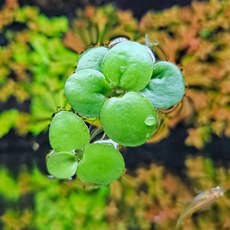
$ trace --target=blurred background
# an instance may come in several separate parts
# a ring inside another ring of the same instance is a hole
[[[218,186],[225,187],[225,195],[205,211],[196,213],[185,220],[182,229],[217,229],[230,230],[230,193],[230,172],[229,168],[230,152],[230,2],[226,0],[195,1],[183,0],[165,1],[129,0],[106,1],[74,0],[6,0],[0,2],[0,229],[45,229],[65,230],[74,229],[115,229],[122,230],[175,229],[178,217],[197,193]],[[162,118],[163,122],[156,136],[143,146],[123,149],[127,170],[123,177],[109,186],[94,190],[85,191],[76,180],[70,181],[60,181],[48,178],[44,159],[50,148],[48,138],[48,126],[53,115],[63,104],[63,87],[66,79],[73,72],[80,54],[90,46],[107,44],[110,38],[123,34],[133,40],[144,43],[147,36],[150,41],[157,43],[153,50],[160,59],[171,61],[182,69],[187,87],[186,94],[180,104],[171,111],[163,111]]]

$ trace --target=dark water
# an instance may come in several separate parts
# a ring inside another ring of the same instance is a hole
[[[125,160],[127,169],[132,172],[140,166],[147,167],[154,163],[164,166],[171,172],[180,176],[183,176],[185,167],[184,162],[188,155],[201,155],[205,157],[208,157],[214,160],[215,164],[219,165],[228,166],[230,162],[230,139],[226,138],[220,138],[213,136],[213,140],[202,150],[197,150],[196,148],[185,146],[184,141],[187,136],[186,129],[183,125],[179,125],[175,129],[171,130],[171,134],[166,139],[154,144],[145,144],[145,145],[133,148],[127,148],[122,151]],[[16,173],[20,170],[21,166],[26,165],[29,169],[36,165],[45,173],[47,173],[45,162],[45,157],[50,149],[48,137],[48,133],[43,133],[36,137],[29,135],[22,137],[18,136],[12,131],[1,140],[0,141],[0,159],[1,165],[5,165],[12,171]],[[39,148],[35,150],[35,146]]]

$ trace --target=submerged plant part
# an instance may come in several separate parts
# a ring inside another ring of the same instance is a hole
[[[196,196],[194,198],[191,202],[189,206],[183,211],[179,217],[176,225],[176,229],[178,229],[182,224],[185,218],[189,217],[190,216],[194,213],[198,211],[208,207],[209,205],[213,204],[216,200],[224,195],[224,190],[222,187],[218,186],[216,187],[210,189],[210,190],[203,192],[200,193]]]
[[[230,169],[219,165],[216,167],[211,159],[200,156],[198,157],[192,157],[186,160],[186,180],[171,172],[166,167],[153,164],[147,168],[140,167],[130,174],[128,170],[122,178],[122,179],[115,181],[109,186],[104,186],[87,184],[76,181],[63,180],[59,181],[48,178],[40,169],[35,166],[32,170],[24,166],[20,170],[15,178],[10,170],[0,165],[0,178],[1,214],[0,221],[3,229],[30,229],[32,224],[35,229],[46,230],[48,225],[56,226],[57,229],[79,229],[106,229],[117,230],[118,226],[122,229],[150,229],[175,230],[175,226],[178,218],[185,203],[194,198],[191,188],[197,187],[199,190],[208,191],[209,188],[214,188],[217,183],[226,189],[226,195],[221,199],[214,203],[215,207],[210,209],[205,215],[197,215],[187,220],[184,229],[188,230],[200,229],[204,230],[209,229],[230,229],[229,211]],[[206,161],[210,161],[213,166],[207,170]],[[20,212],[17,209],[21,207]],[[189,185],[186,181],[190,181]]]
[[[150,229],[175,230],[179,215],[184,213],[184,204],[194,199],[194,195],[193,188],[197,188],[201,191],[208,192],[211,188],[221,196],[223,185],[225,194],[224,199],[214,199],[214,207],[207,212],[199,214],[187,219],[182,229],[190,230],[199,229],[230,229],[229,212],[229,192],[230,186],[229,182],[230,176],[230,169],[216,164],[210,159],[202,156],[196,157],[191,157],[186,159],[186,163],[185,174],[181,177],[170,172],[166,166],[153,164],[146,168],[140,167],[136,170],[134,175],[127,172],[120,181],[115,181],[111,186],[109,200],[107,207],[107,220],[112,224],[111,230],[116,230],[118,225],[123,229]],[[215,186],[220,184],[220,188]]]
[[[122,41],[129,39],[136,39],[137,32],[138,28],[138,23],[136,19],[132,16],[132,12],[129,10],[125,10],[115,9],[113,4],[108,4],[101,7],[88,6],[84,9],[79,9],[77,12],[76,19],[72,22],[71,27],[65,37],[64,40],[65,45],[78,53],[81,53],[89,47],[100,45],[105,45],[109,48]]]

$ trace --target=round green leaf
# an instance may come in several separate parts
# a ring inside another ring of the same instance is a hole
[[[62,151],[64,152],[56,152],[50,155],[47,160],[47,169],[50,174],[59,179],[67,179],[71,177],[76,173],[77,167],[77,161],[75,155],[71,152],[66,152]]]
[[[114,141],[121,145],[128,146],[137,146],[145,143],[153,134],[157,127],[158,121],[158,117],[150,101],[141,94],[137,92],[130,92],[121,97],[114,97],[105,102],[102,108],[100,116],[101,123],[104,130],[108,137]]]
[[[149,83],[146,87],[142,92],[152,103],[156,108],[166,109],[171,107],[177,104],[182,98],[184,94],[185,90],[185,85],[183,76],[180,70],[177,66],[170,62],[164,61],[160,61],[154,65],[152,78]]]
[[[108,51],[109,50],[105,47],[100,46],[98,47],[91,48],[87,50],[81,55],[79,60],[77,66],[76,72],[85,69],[94,69],[100,71],[101,67],[101,63],[105,55]]]
[[[109,86],[106,81],[102,73],[96,70],[89,69],[85,69],[75,73],[70,76],[67,80],[65,86],[65,95],[68,101],[74,109],[76,111],[82,115],[88,117],[98,117],[100,113],[101,108],[104,103],[106,98],[105,98],[104,94],[106,94],[109,88]]]
[[[61,111],[55,115],[51,122],[49,130],[49,137],[50,143],[53,149],[57,151],[69,151],[77,149],[82,149],[87,145],[89,144],[90,136],[89,130],[88,128],[81,118],[75,114],[71,112],[65,111]]]
[[[108,82],[114,87],[119,87],[125,90],[130,91],[138,91],[143,89],[148,83],[151,78],[152,74],[153,66],[153,62],[145,46],[139,43],[130,41],[124,41],[113,46],[105,56],[102,62],[101,66],[101,70]]]
[[[91,144],[86,147],[83,153],[83,157],[78,165],[77,171],[77,175],[82,182],[103,185],[109,184],[120,177],[124,170],[125,165],[124,160],[120,152],[113,147],[112,145],[108,144]]]

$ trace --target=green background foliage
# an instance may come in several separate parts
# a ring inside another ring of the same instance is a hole
[[[36,135],[42,131],[47,129],[49,123],[54,112],[57,112],[58,108],[65,106],[65,100],[63,94],[64,81],[73,70],[78,56],[77,54],[71,51],[64,46],[61,38],[68,29],[68,20],[64,17],[49,18],[39,12],[38,8],[27,6],[20,8],[16,5],[15,8],[7,8],[7,4],[1,11],[2,20],[0,26],[0,32],[4,34],[8,43],[4,46],[0,47],[0,102],[4,105],[10,100],[16,100],[19,108],[14,108],[2,111],[0,123],[1,123],[0,134],[2,138],[11,128],[15,128],[18,133],[23,135],[30,132]],[[29,107],[26,111],[20,110],[21,105],[29,101]],[[22,29],[19,31],[14,31],[14,25],[16,22]],[[10,114],[11,122],[4,122],[4,118]]]
[[[36,167],[32,170],[22,168],[17,176],[13,176],[6,168],[0,167],[0,185],[1,209],[1,223],[4,229],[47,229],[47,225],[52,229],[111,229],[116,229],[120,230],[127,229],[160,229],[164,230],[171,229],[176,225],[177,218],[186,207],[195,195],[197,191],[205,191],[217,185],[223,186],[226,190],[225,195],[218,200],[210,207],[206,210],[185,220],[186,229],[230,229],[229,212],[230,199],[229,195],[230,183],[230,170],[220,166],[215,166],[211,159],[198,156],[200,157],[189,157],[186,161],[186,172],[182,177],[176,176],[163,167],[156,165],[151,165],[148,169],[142,168],[136,169],[134,176],[128,172],[123,176],[121,180],[116,181],[108,187],[103,187],[96,189],[89,187],[83,188],[82,184],[78,181],[59,181],[55,179],[50,179]]]
[[[4,229],[47,229],[47,225],[51,229],[90,229],[94,226],[99,229],[107,229],[107,224],[105,220],[104,211],[106,204],[106,198],[108,195],[108,188],[102,188],[97,191],[88,193],[81,189],[79,185],[70,181],[66,181],[60,182],[56,180],[52,180],[47,177],[36,168],[31,171],[26,170],[26,168],[22,169],[20,173],[14,178],[7,169],[1,167],[0,172],[1,179],[0,186],[1,203],[5,205],[1,207],[1,212],[4,212],[1,218],[1,223]]]

